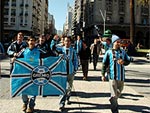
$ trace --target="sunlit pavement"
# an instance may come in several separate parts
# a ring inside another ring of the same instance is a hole
[[[83,75],[82,74],[81,70],[78,71],[75,78],[73,87],[72,91],[72,97],[70,98],[71,104],[72,105],[66,105],[65,108],[64,113],[111,113],[108,99],[110,94],[108,82],[102,82],[100,78],[101,77],[101,73],[100,71],[101,67],[101,63],[98,63],[97,70],[98,71],[93,71],[93,67],[91,62],[89,72],[89,76],[87,81],[82,80]],[[119,98],[119,113],[149,113],[150,111],[150,107],[149,109],[150,103],[150,98],[149,94],[150,90],[149,85],[150,87],[149,77],[150,79],[150,73],[148,67],[150,65],[145,58],[136,57],[134,61],[139,60],[139,62],[135,62],[131,63],[131,65],[126,67],[126,74],[127,80],[125,83],[125,85],[121,98]],[[9,69],[9,59],[5,60],[4,59],[1,63],[2,70],[1,71],[2,76],[0,80],[0,109],[1,113],[22,113],[21,109],[22,105],[21,97],[10,98],[10,92],[9,87],[10,89]],[[44,97],[38,96],[36,101],[35,112],[36,113],[58,113],[60,112],[59,107],[59,98],[58,96],[54,96]],[[146,91],[143,89],[146,88]]]

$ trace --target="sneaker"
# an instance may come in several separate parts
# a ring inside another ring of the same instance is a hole
[[[60,109],[62,112],[64,109],[65,104],[64,106],[64,104],[60,104],[59,110]]]
[[[68,99],[67,101],[67,105],[71,105],[71,103]]]
[[[26,112],[27,113],[33,113],[34,109],[34,108],[29,107]]]
[[[83,77],[83,80],[87,80],[87,77]]]
[[[27,109],[27,104],[23,104],[22,109],[24,111],[28,110]]]

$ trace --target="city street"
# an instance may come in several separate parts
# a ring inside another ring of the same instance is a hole
[[[89,75],[88,80],[86,81],[82,80],[82,75],[83,77],[81,70],[78,70],[78,71],[75,77],[72,96],[71,99],[71,105],[65,105],[66,109],[65,109],[64,113],[111,113],[109,106],[109,94],[110,96],[109,86],[108,82],[102,82],[100,78],[101,78],[101,62],[99,62],[97,67],[97,71],[95,71],[94,72],[92,63],[90,64]],[[121,98],[119,98],[119,113],[150,113],[150,70],[149,72],[150,66],[150,61],[143,57],[134,57],[133,56],[134,60],[130,65],[126,67],[126,78],[125,85]],[[10,88],[9,67],[9,59],[5,59],[0,62],[1,64],[1,68],[0,89],[0,112],[3,113],[21,113],[22,102],[20,97],[11,98],[10,95]],[[60,112],[58,102],[59,104],[59,98],[58,96],[54,96],[44,97],[38,96],[36,102],[36,107],[35,105],[36,113],[58,113]]]

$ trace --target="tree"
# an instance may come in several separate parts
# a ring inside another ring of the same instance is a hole
[[[135,35],[135,24],[134,11],[134,0],[130,0],[130,40],[133,44],[134,37]],[[146,4],[147,6],[150,2],[150,0],[137,0],[137,3],[145,6]]]
[[[135,24],[134,11],[134,0],[130,0],[130,39],[131,43],[133,43],[133,39],[135,34]]]
[[[150,4],[150,0],[137,0],[138,4],[147,5],[149,2]]]

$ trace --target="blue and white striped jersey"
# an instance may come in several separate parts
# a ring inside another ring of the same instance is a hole
[[[109,49],[111,50],[106,51],[106,52],[103,59],[102,64],[102,74],[104,77],[106,70],[109,76],[109,79],[116,80],[124,81],[125,79],[125,70],[124,65],[121,65],[117,63],[117,60],[122,59],[125,61],[131,61],[132,57],[131,59],[123,49],[115,50]]]

